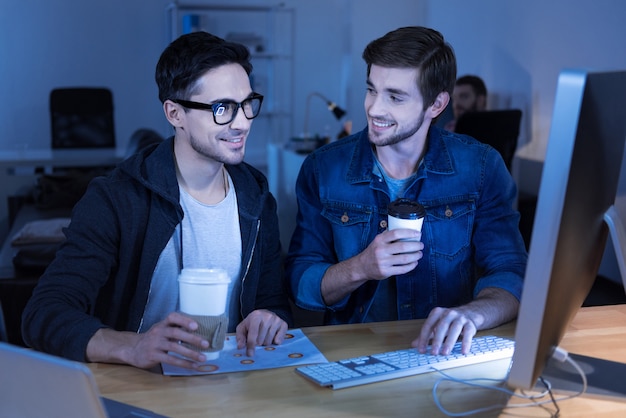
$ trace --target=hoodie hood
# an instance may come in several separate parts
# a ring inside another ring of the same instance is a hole
[[[179,191],[174,158],[174,137],[172,136],[158,144],[149,146],[119,164],[119,170],[137,181],[145,187],[177,205],[179,201]],[[263,203],[269,193],[269,189],[266,177],[258,170],[243,161],[242,163],[235,165],[224,165],[233,181],[237,194],[237,198],[240,211],[249,215],[258,214]],[[248,199],[249,196],[257,196],[261,194],[261,199]],[[250,174],[255,181],[250,182]]]

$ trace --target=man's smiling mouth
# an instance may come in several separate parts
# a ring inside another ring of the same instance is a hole
[[[221,138],[221,140],[226,142],[233,143],[239,143],[243,141],[243,138],[239,137],[237,138]]]
[[[393,125],[393,123],[389,122],[382,121],[376,120],[372,120],[372,123],[374,126],[383,128],[388,127]]]

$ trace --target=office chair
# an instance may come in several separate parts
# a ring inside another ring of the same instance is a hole
[[[520,109],[513,109],[509,110],[498,110],[474,112],[469,112],[462,115],[458,120],[456,124],[455,132],[468,135],[482,142],[490,145],[500,153],[507,167],[510,172],[513,159],[517,146],[520,129],[520,125],[522,113]]]
[[[51,91],[49,101],[52,132],[52,149],[79,148],[115,148],[115,141],[113,111],[113,100],[111,91],[106,88],[58,88]]]

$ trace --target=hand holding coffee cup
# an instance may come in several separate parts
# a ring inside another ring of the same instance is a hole
[[[209,359],[216,359],[223,347],[228,327],[228,312],[227,308],[229,297],[229,288],[230,280],[225,270],[221,269],[204,269],[184,268],[181,272],[178,279],[179,285],[180,310],[195,320],[199,325],[195,333],[209,342],[209,347],[205,348],[198,346],[188,346],[202,352]]]
[[[401,228],[412,229],[421,232],[426,211],[420,203],[405,198],[401,198],[391,202],[388,206],[388,230],[401,229]]]

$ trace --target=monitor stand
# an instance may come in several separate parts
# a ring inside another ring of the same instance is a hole
[[[585,395],[611,398],[626,402],[626,364],[577,354],[569,353],[570,358],[576,362],[585,373],[588,385]],[[551,383],[553,390],[575,393],[580,391],[582,382],[579,372],[569,362],[560,362],[551,358],[544,369],[542,376]],[[626,232],[617,205],[612,205],[605,214],[604,219],[609,229],[625,291],[626,291]],[[543,390],[542,384],[538,384],[535,389]]]

